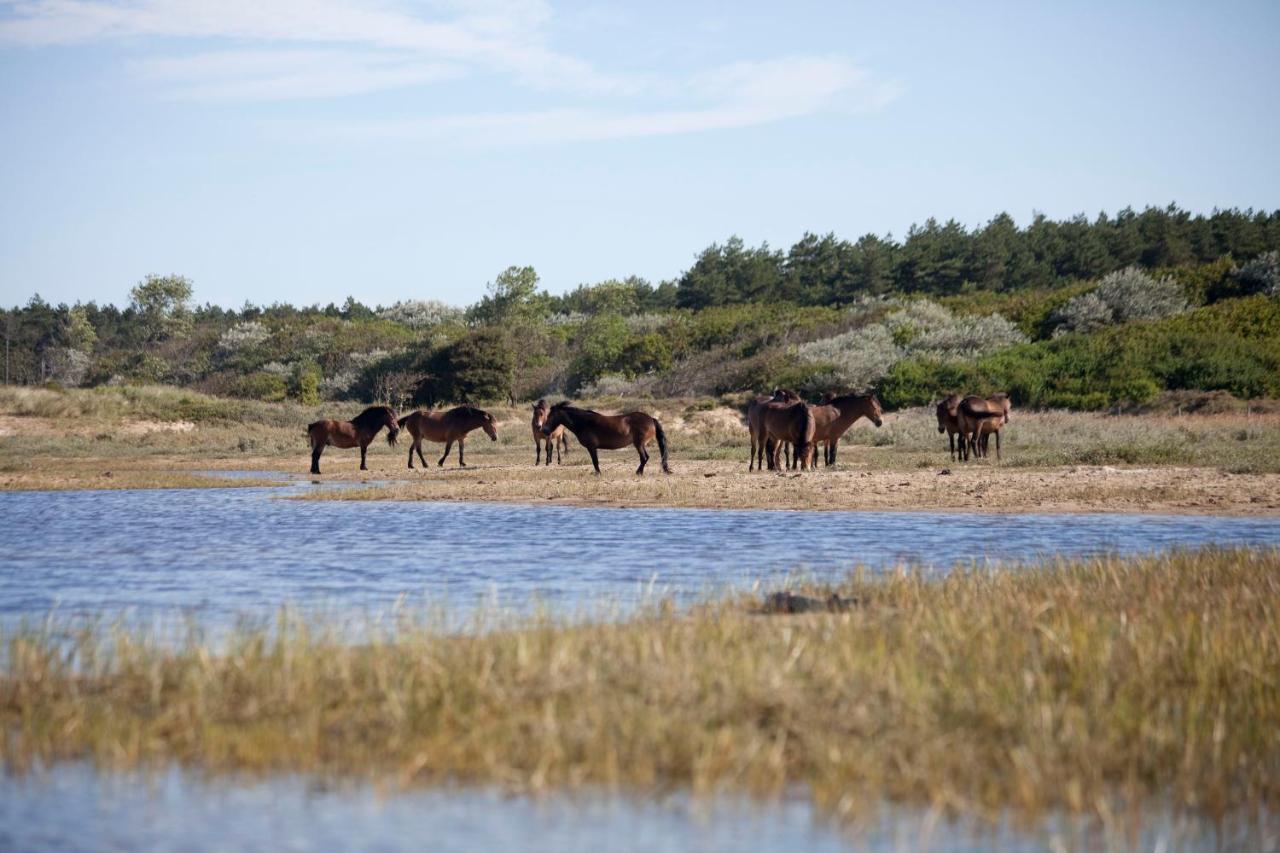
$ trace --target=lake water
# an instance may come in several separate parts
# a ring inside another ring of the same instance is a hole
[[[116,614],[140,622],[188,612],[210,627],[231,625],[239,617],[266,617],[283,603],[338,613],[384,611],[403,597],[411,604],[447,604],[462,617],[477,606],[522,609],[539,600],[562,612],[586,612],[606,602],[623,611],[653,593],[689,600],[729,585],[782,582],[793,571],[834,579],[859,562],[875,570],[908,562],[945,571],[958,558],[1007,562],[1054,554],[1134,553],[1210,543],[1280,546],[1280,520],[1184,516],[1004,515],[571,508],[496,504],[289,501],[310,483],[275,488],[0,493],[0,626],[49,614]],[[366,784],[329,789],[298,778],[209,779],[171,769],[154,776],[107,774],[73,763],[21,778],[0,773],[0,849],[168,850],[487,849],[534,850],[838,850],[850,842],[801,799],[770,804],[723,801],[704,811],[679,796],[652,801],[617,797],[529,799],[481,789],[420,791],[383,796]],[[1070,847],[1094,847],[1101,839],[1045,825],[1033,832],[1000,827],[977,835],[921,812],[885,812],[852,840],[866,849],[1040,849],[1056,837]],[[1201,825],[1186,827],[1158,814],[1144,829],[1137,847],[1212,847],[1222,841]],[[1244,849],[1276,842],[1271,837],[1250,839]]]
[[[1148,552],[1209,543],[1280,546],[1280,520],[1187,516],[734,511],[685,509],[547,507],[509,504],[398,502],[305,502],[286,499],[312,486],[305,482],[279,488],[33,492],[0,493],[0,624],[48,614],[127,614],[139,620],[181,612],[196,615],[205,626],[229,625],[238,616],[270,616],[280,605],[374,614],[403,598],[411,605],[447,602],[450,613],[465,614],[480,604],[521,609],[536,599],[564,613],[584,612],[604,602],[626,609],[652,591],[686,600],[731,585],[780,582],[792,571],[835,579],[859,562],[875,570],[905,563],[945,569],[959,558],[1010,562],[1044,555]]]
[[[104,777],[86,765],[69,764],[24,777],[0,776],[0,849],[88,851],[381,851],[404,850],[459,851],[759,851],[763,853],[857,849],[880,851],[947,851],[1078,849],[1266,850],[1276,839],[1266,827],[1245,827],[1219,837],[1207,822],[1178,819],[1166,813],[1147,814],[1136,836],[1075,821],[1048,819],[1036,828],[951,822],[921,810],[873,808],[863,823],[846,831],[817,815],[805,797],[759,802],[725,797],[698,803],[681,794],[646,799],[603,795],[512,796],[490,789],[379,791],[367,784],[324,785],[289,775],[267,779],[207,778],[174,769],[147,775],[131,772]]]

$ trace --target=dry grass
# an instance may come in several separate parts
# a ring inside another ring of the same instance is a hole
[[[1168,807],[1217,820],[1275,813],[1280,797],[1280,551],[1208,550],[1140,559],[1106,559],[954,573],[941,580],[910,573],[852,577],[840,590],[862,602],[849,613],[755,616],[744,599],[723,600],[681,614],[664,605],[616,624],[563,624],[544,617],[464,635],[447,635],[402,614],[398,627],[372,643],[353,647],[322,628],[283,617],[274,629],[244,629],[218,651],[195,640],[173,649],[128,632],[65,631],[49,625],[10,636],[0,680],[0,757],[11,771],[50,761],[87,758],[107,767],[128,768],[172,761],[207,771],[297,771],[397,779],[404,784],[493,783],[530,791],[598,785],[636,791],[686,787],[696,793],[730,790],[770,796],[802,785],[824,810],[848,820],[885,799],[969,814],[1033,818],[1054,809],[1112,820],[1115,810]]]

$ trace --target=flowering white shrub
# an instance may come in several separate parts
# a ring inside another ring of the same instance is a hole
[[[1130,267],[1104,276],[1094,290],[1072,299],[1052,316],[1055,324],[1054,337],[1070,332],[1085,332],[1094,331],[1107,325],[1135,320],[1157,319],[1174,315],[1186,310],[1187,303],[1181,287],[1170,277],[1155,279],[1137,267]]]
[[[905,351],[894,341],[892,333],[885,325],[875,324],[802,345],[797,348],[797,355],[806,362],[831,364],[839,381],[832,384],[850,387],[866,387],[886,375],[895,363],[904,357]]]
[[[1117,322],[1168,317],[1180,313],[1186,309],[1187,303],[1181,287],[1170,276],[1156,280],[1135,266],[1103,276],[1093,293],[1111,309]]]
[[[580,396],[591,398],[617,396],[628,396],[635,393],[635,382],[620,374],[605,374],[580,389]]]
[[[218,347],[222,352],[230,354],[250,350],[266,342],[271,336],[269,329],[259,321],[249,320],[237,324],[224,332],[219,338]]]
[[[942,359],[968,358],[995,350],[1027,342],[1027,338],[1011,321],[997,313],[985,316],[952,317],[947,324],[935,326],[917,337],[910,343],[909,350],[914,354],[920,354]]]
[[[1074,298],[1054,313],[1054,320],[1056,327],[1053,332],[1053,337],[1059,337],[1070,332],[1091,332],[1115,322],[1114,313],[1109,305],[1092,291]]]
[[[465,313],[463,309],[452,306],[437,300],[409,300],[399,302],[379,312],[378,317],[418,329],[438,325],[443,323],[462,322]]]
[[[885,324],[893,334],[894,339],[900,343],[908,343],[923,335],[951,325],[955,322],[954,316],[948,309],[929,300],[919,300],[907,303],[886,318]]]
[[[1245,293],[1263,293],[1274,298],[1280,297],[1280,251],[1273,250],[1262,254],[1238,269],[1233,274],[1241,283]]]

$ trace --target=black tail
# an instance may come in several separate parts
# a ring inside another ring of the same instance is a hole
[[[654,418],[655,431],[656,439],[660,453],[661,459],[662,470],[668,474],[672,473],[669,467],[668,450],[664,432],[660,423]]]

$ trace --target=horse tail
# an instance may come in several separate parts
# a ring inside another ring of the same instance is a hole
[[[807,466],[816,431],[816,423],[812,407],[802,402],[798,405],[803,411],[803,429],[795,444],[796,456],[804,461]]]
[[[658,446],[660,452],[662,468],[665,473],[671,474],[669,466],[668,450],[664,431],[659,421],[655,417],[654,421],[655,435]]]
[[[319,420],[308,425],[306,429],[309,448],[314,450],[316,441],[315,432],[316,428],[321,424]]]

